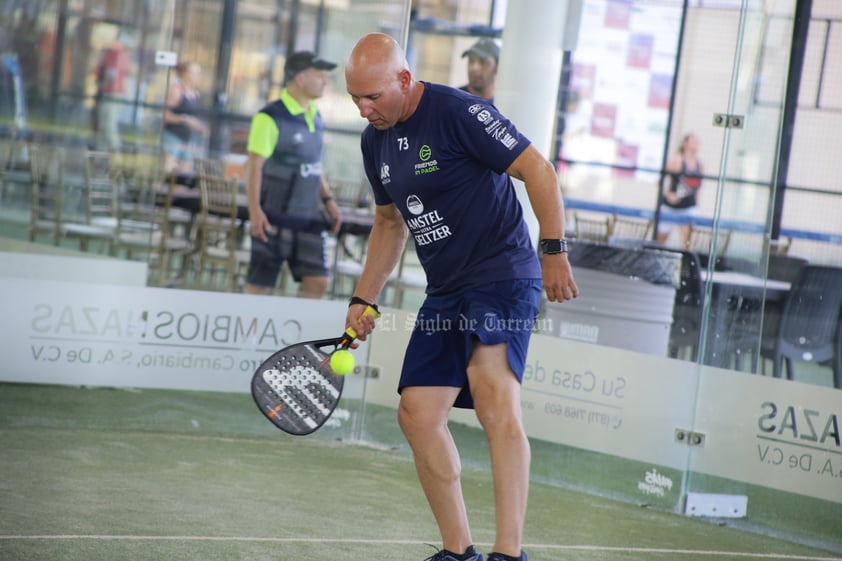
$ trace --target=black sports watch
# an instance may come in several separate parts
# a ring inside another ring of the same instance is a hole
[[[543,253],[548,255],[564,253],[568,253],[567,241],[564,239],[541,239],[540,244]]]

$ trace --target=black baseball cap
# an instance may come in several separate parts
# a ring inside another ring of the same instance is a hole
[[[337,64],[318,58],[315,54],[309,51],[298,51],[288,56],[284,68],[285,79],[289,80],[298,74],[310,68],[315,68],[319,70],[332,70],[336,68]]]
[[[481,58],[493,58],[499,62],[500,47],[494,39],[488,38],[482,38],[475,43],[461,54],[463,58],[473,53]]]

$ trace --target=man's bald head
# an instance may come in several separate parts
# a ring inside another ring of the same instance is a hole
[[[352,49],[345,66],[345,71],[347,90],[360,110],[361,116],[367,119],[372,126],[379,129],[389,128],[409,117],[415,109],[420,94],[417,90],[403,50],[396,40],[390,36],[382,33],[371,33],[362,37]]]
[[[349,56],[346,66],[346,75],[374,69],[378,72],[387,72],[396,74],[402,70],[408,70],[408,65],[402,48],[394,38],[382,33],[371,33],[364,36],[356,43]]]

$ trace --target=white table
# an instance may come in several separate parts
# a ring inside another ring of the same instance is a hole
[[[772,279],[767,279],[744,273],[729,271],[713,271],[711,279],[714,284],[727,285],[746,288],[761,289],[765,288],[769,292],[777,292],[784,293],[789,292],[791,285],[789,282]],[[708,270],[701,270],[701,279],[706,282],[708,279]]]

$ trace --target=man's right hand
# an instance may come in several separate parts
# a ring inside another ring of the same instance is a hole
[[[273,234],[277,232],[277,228],[270,223],[266,215],[260,208],[255,211],[250,211],[249,215],[250,229],[252,236],[264,242],[268,241],[268,234]]]

